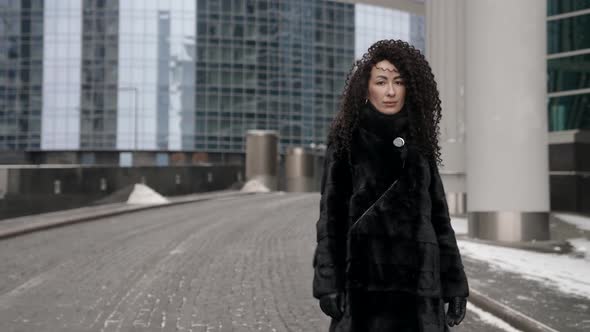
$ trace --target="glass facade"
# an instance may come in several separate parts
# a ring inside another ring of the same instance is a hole
[[[326,0],[0,0],[0,151],[80,151],[84,163],[96,161],[93,151],[179,151],[243,153],[246,131],[250,129],[271,129],[279,132],[281,151],[290,145],[307,146],[324,143],[348,73],[355,59],[364,53],[370,44],[380,39],[405,39],[424,52],[424,17],[381,7]],[[158,160],[165,164],[165,156],[161,155]]]
[[[590,19],[590,1],[556,1],[548,0],[547,38],[548,68],[548,113],[549,131],[580,129],[590,129]]]
[[[250,129],[269,129],[279,131],[282,149],[288,145],[305,145],[324,142],[329,124],[337,107],[338,95],[354,58],[354,5],[330,1],[248,0],[198,0],[197,53],[195,138],[194,149],[212,151],[244,151],[244,133]]]
[[[43,30],[44,22],[42,1],[1,0],[0,5],[0,150],[16,150],[39,149],[41,142],[41,95],[43,80]]]

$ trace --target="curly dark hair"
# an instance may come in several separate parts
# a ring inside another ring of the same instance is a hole
[[[381,40],[372,45],[360,60],[356,61],[348,75],[341,98],[339,111],[333,121],[328,138],[328,144],[333,144],[338,156],[349,158],[352,134],[357,128],[360,111],[364,105],[368,94],[368,84],[373,66],[383,60],[387,60],[396,66],[406,85],[406,92],[405,107],[409,107],[409,140],[415,142],[420,152],[430,160],[435,160],[437,164],[441,164],[440,147],[438,143],[439,125],[441,118],[441,103],[433,73],[427,61],[421,52],[406,42],[399,40]]]

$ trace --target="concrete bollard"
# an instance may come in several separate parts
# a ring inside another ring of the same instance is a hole
[[[246,137],[246,181],[256,181],[267,188],[272,191],[277,190],[278,180],[278,146],[279,136],[277,132],[272,130],[248,130]]]
[[[292,147],[287,149],[286,154],[285,166],[286,184],[286,192],[310,192],[315,190],[314,173],[314,156],[300,147]]]

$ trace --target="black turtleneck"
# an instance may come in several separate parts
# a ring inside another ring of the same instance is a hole
[[[382,139],[391,142],[398,136],[406,139],[406,136],[408,128],[408,111],[406,105],[398,112],[394,114],[386,114],[377,110],[371,102],[367,102],[361,111],[359,125],[364,129],[372,133]]]

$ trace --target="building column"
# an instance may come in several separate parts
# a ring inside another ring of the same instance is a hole
[[[450,214],[464,214],[466,210],[465,141],[465,102],[464,98],[465,74],[465,0],[448,0],[444,1],[432,0],[426,0],[426,7],[426,56],[432,68],[436,80],[440,95],[443,116],[440,124],[441,132],[440,142],[443,165],[440,170],[446,193]]]
[[[546,106],[546,1],[530,0],[481,0],[465,2],[465,22],[466,70],[465,93],[467,133],[466,138],[466,159],[469,231],[470,236],[485,239],[512,242],[516,241],[545,240],[549,238],[548,216],[549,206],[548,141]]]

